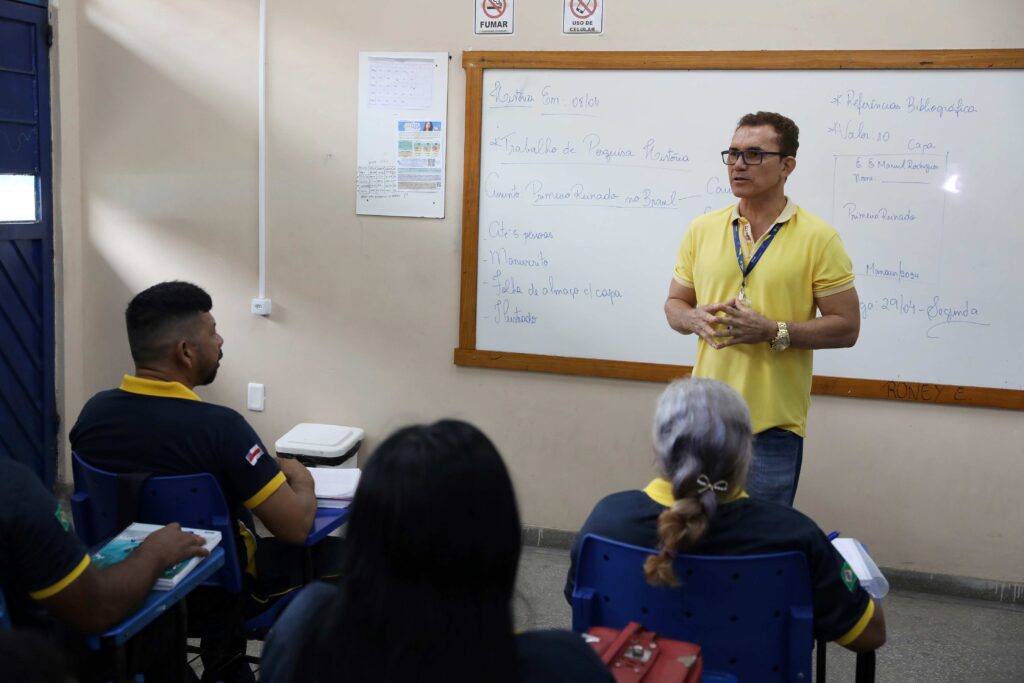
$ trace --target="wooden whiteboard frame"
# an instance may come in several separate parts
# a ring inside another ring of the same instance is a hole
[[[677,70],[799,70],[1024,69],[1024,49],[995,49],[985,50],[701,52],[521,52],[503,51],[463,52],[463,67],[466,73],[466,94],[461,289],[459,347],[454,350],[455,365],[662,382],[689,375],[693,367],[672,365],[540,355],[476,349],[481,139],[484,69]],[[1024,391],[1004,389],[911,382],[813,376],[812,393],[855,397],[991,407],[1024,410]]]

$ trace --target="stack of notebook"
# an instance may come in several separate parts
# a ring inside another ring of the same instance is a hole
[[[353,498],[359,481],[361,470],[353,468],[313,467],[309,469],[314,481],[316,498],[319,507],[330,508],[343,508],[348,506]]]

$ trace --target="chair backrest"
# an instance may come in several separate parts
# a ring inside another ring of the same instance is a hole
[[[4,631],[11,630],[12,624],[4,596],[2,590],[0,590],[0,631]]]
[[[813,619],[810,578],[805,556],[798,552],[736,557],[679,556],[673,565],[682,585],[675,588],[654,588],[646,582],[642,565],[655,551],[588,534],[580,544],[573,596],[573,630],[583,632],[595,625],[621,628],[633,620],[666,637],[698,643],[703,649],[706,669],[731,673],[741,681],[810,681],[813,640]]]
[[[121,531],[120,518],[118,507],[118,494],[119,488],[116,474],[93,467],[87,463],[76,453],[72,451],[72,463],[74,490],[71,499],[71,505],[76,534],[88,547],[96,546]]]
[[[139,487],[130,520],[154,524],[180,523],[184,527],[220,530],[225,557],[224,567],[205,584],[219,586],[230,592],[237,593],[242,589],[242,571],[236,546],[234,522],[219,484],[211,473],[148,477]],[[72,463],[75,489],[71,501],[76,533],[89,546],[97,546],[122,530],[123,503],[118,501],[124,490],[118,481],[122,475],[102,470],[86,463],[77,453],[72,453]]]

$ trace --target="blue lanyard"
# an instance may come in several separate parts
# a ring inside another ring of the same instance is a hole
[[[749,262],[744,268],[743,258],[738,227],[739,219],[735,219],[733,223],[734,242],[735,246],[737,259],[742,276],[741,288],[745,289],[745,285],[747,277],[754,268],[765,251],[783,225],[781,222],[774,225],[758,249],[752,257]]]

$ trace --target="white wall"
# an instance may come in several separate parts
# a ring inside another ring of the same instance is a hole
[[[455,415],[476,422],[495,440],[513,471],[526,524],[576,530],[594,502],[608,492],[645,485],[652,473],[648,427],[659,384],[456,368],[451,353],[457,344],[464,81],[460,55],[465,49],[565,50],[890,49],[1021,47],[1024,4],[1014,0],[962,1],[945,0],[692,3],[610,0],[604,36],[562,36],[558,2],[517,2],[516,36],[475,37],[471,2],[383,3],[360,0],[270,0],[268,286],[275,313],[267,320],[248,314],[249,299],[257,294],[256,172],[257,154],[257,0],[63,0],[58,4],[59,194],[63,315],[64,415],[68,428],[89,394],[115,385],[132,368],[123,330],[122,309],[135,292],[164,278],[193,280],[211,291],[226,356],[216,384],[201,391],[205,398],[241,409],[270,444],[299,420],[349,424],[366,428],[369,448],[401,424]],[[864,538],[884,566],[1008,581],[1022,581],[1024,502],[1024,420],[1018,412],[814,397],[798,505],[826,527]],[[360,50],[446,50],[451,52],[446,219],[434,220],[355,216],[354,209],[357,55]],[[267,412],[244,412],[245,385],[252,380],[267,384]]]

